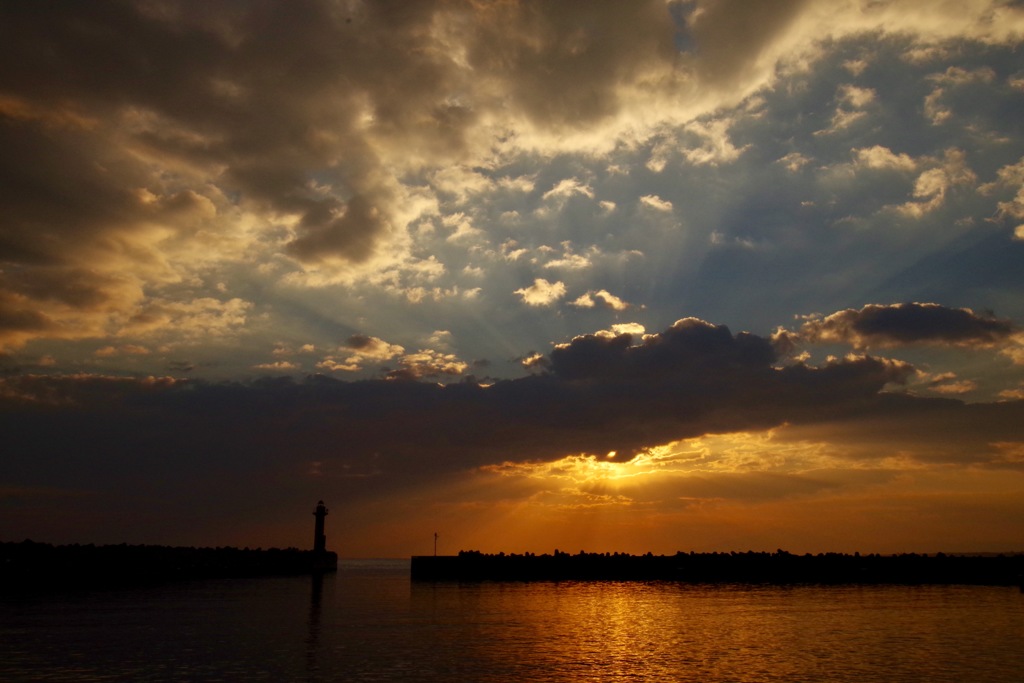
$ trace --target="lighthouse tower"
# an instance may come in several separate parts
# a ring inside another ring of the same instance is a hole
[[[313,549],[315,553],[321,554],[326,552],[326,537],[324,532],[325,526],[325,518],[329,511],[321,499],[318,503],[314,512],[315,520],[315,532]]]

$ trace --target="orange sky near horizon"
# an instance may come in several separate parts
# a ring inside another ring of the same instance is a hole
[[[677,552],[773,551],[779,548],[795,553],[1018,552],[1023,549],[1018,531],[1024,519],[1024,507],[1019,494],[1024,486],[1024,472],[980,466],[968,468],[922,464],[897,451],[868,466],[846,455],[838,444],[785,435],[789,427],[765,432],[709,436],[669,444],[627,462],[615,462],[595,456],[570,456],[555,462],[511,463],[484,467],[430,491],[404,491],[400,497],[357,508],[336,501],[329,522],[330,546],[344,557],[396,557],[433,553],[433,532],[439,533],[438,554],[472,550],[492,553],[611,552],[670,554]]]

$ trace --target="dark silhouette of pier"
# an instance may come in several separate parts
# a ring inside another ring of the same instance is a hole
[[[413,556],[411,563],[411,578],[415,581],[546,581],[584,580],[639,581],[674,581],[698,583],[833,584],[941,584],[1020,585],[1024,574],[1024,555],[971,556],[939,554],[929,555],[910,553],[893,555],[828,553],[796,555],[782,550],[774,552],[687,553],[679,552],[673,555],[633,555],[618,553],[566,553],[555,550],[554,554],[486,554],[475,551],[462,551],[456,556]]]
[[[0,593],[145,585],[175,580],[209,578],[236,578],[279,575],[320,574],[337,570],[338,554],[327,549],[323,523],[328,509],[321,500],[313,513],[316,517],[313,550],[286,548],[255,549],[227,547],[179,547],[152,545],[54,545],[27,540],[20,542],[0,542]]]

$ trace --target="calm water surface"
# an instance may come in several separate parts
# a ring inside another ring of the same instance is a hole
[[[410,584],[405,561],[343,561],[338,574],[317,582],[309,577],[193,582],[142,589],[109,590],[0,601],[0,681],[731,681],[927,681],[1018,682],[1024,680],[1024,595],[1016,588],[948,586],[904,587],[778,587],[596,582],[443,584]]]

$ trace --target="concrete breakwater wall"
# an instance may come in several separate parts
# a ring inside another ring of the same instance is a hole
[[[637,555],[600,553],[510,554],[486,554],[466,550],[455,556],[413,556],[411,562],[411,578],[415,581],[480,581],[581,580],[664,580],[706,583],[725,582],[790,584],[794,583],[937,584],[1020,585],[1024,574],[1024,555],[971,556],[938,554],[854,555],[832,553],[797,555],[780,550],[774,553],[678,553],[674,555]]]
[[[54,545],[25,541],[18,543],[0,543],[0,591],[8,593],[29,590],[56,590],[68,588],[135,585],[172,580],[199,578],[225,578],[329,572],[337,570],[337,554],[332,552],[294,549],[203,548],[144,545]]]

